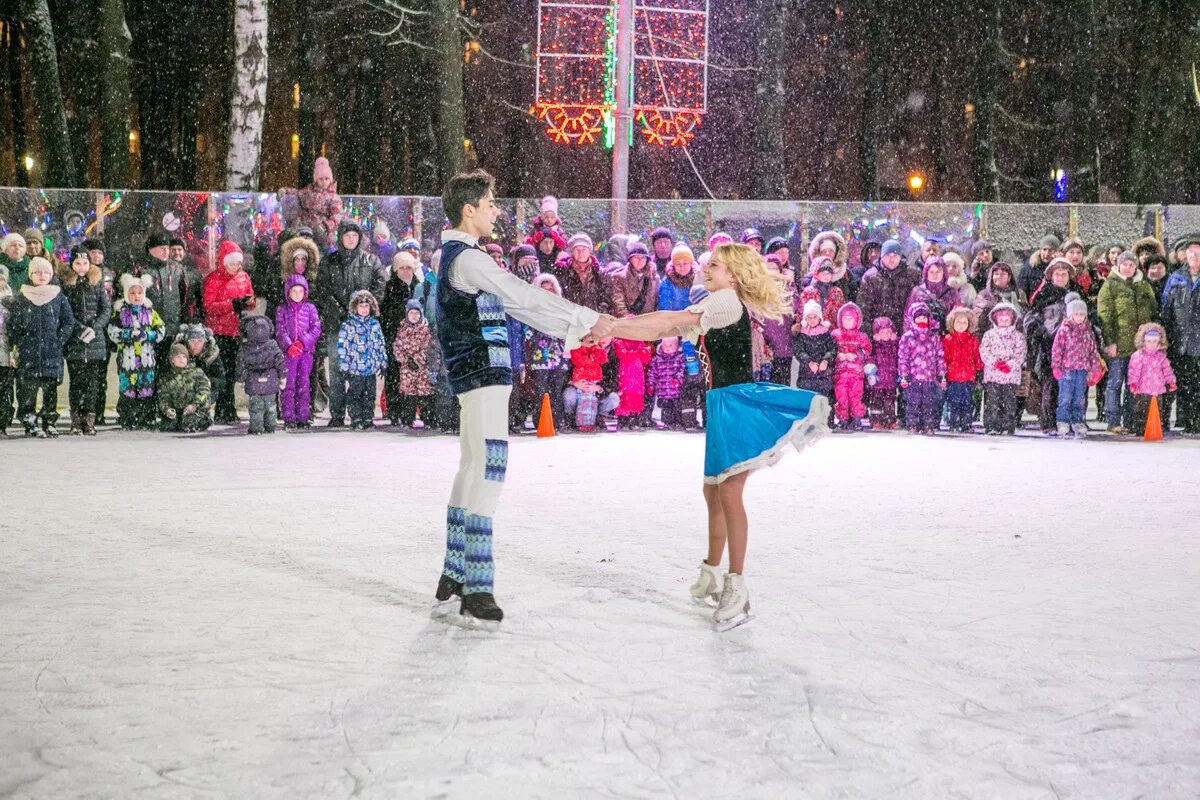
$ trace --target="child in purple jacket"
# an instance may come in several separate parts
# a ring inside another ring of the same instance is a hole
[[[941,337],[934,326],[927,306],[919,300],[909,307],[909,328],[901,337],[898,353],[898,373],[906,407],[906,426],[910,433],[920,432],[931,435],[936,431],[940,392],[946,389],[946,368]]]
[[[876,369],[874,382],[867,391],[867,400],[868,414],[874,428],[883,429],[897,429],[897,400],[899,341],[893,324],[889,317],[880,316],[874,319],[872,324],[873,332],[872,336],[874,352],[873,357]]]
[[[304,275],[292,274],[285,284],[285,302],[276,310],[276,342],[285,354],[286,380],[281,397],[281,413],[285,429],[309,428],[311,416],[311,392],[310,381],[316,346],[321,334],[319,314],[314,304],[308,301],[309,287]]]
[[[1081,298],[1069,302],[1066,307],[1067,317],[1054,337],[1051,354],[1052,375],[1058,383],[1057,430],[1058,436],[1063,437],[1073,434],[1075,438],[1085,438],[1087,429],[1084,419],[1088,386],[1099,380],[1102,361],[1099,355],[1096,337],[1088,317],[1087,305]],[[1096,380],[1089,380],[1093,374]]]
[[[675,337],[667,337],[660,341],[648,368],[648,396],[656,398],[661,413],[660,420],[663,426],[672,430],[682,428],[682,418],[680,410],[680,398],[682,393],[685,370],[684,356],[679,347],[679,339]]]

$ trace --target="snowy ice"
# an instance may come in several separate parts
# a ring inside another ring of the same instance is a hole
[[[1194,798],[1200,795],[1200,564],[1194,473],[1200,444],[854,435],[830,437],[749,481],[750,545],[746,574],[757,618],[721,635],[687,596],[706,542],[700,488],[703,436],[655,433],[515,440],[496,532],[497,596],[507,615],[500,633],[468,631],[430,620],[429,607],[441,564],[444,508],[458,447],[452,437],[318,432],[267,437],[134,434],[0,444],[4,500],[0,528],[0,796],[18,798],[1075,798]]]

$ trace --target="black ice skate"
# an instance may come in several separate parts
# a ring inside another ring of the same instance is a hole
[[[460,609],[460,623],[468,627],[479,627],[489,630],[497,630],[503,618],[502,610],[496,604],[492,593],[482,593],[463,594]]]

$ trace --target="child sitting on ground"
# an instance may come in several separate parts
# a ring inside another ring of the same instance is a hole
[[[160,427],[162,431],[191,433],[207,429],[211,423],[208,413],[208,402],[211,392],[211,385],[203,370],[193,363],[187,346],[182,343],[171,344],[169,352],[170,369],[160,381],[156,390],[157,403],[161,417]]]

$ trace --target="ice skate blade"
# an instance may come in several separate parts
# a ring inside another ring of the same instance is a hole
[[[749,622],[755,618],[749,612],[745,612],[733,618],[722,622],[718,622],[714,621],[713,625],[715,632],[726,632]]]
[[[716,608],[719,603],[719,594],[711,594],[698,597],[694,595],[690,595],[692,601],[695,605],[712,609]]]
[[[430,612],[431,618],[442,620],[452,615],[457,616],[459,608],[459,597],[453,597],[445,601],[433,601]]]
[[[499,621],[479,619],[468,614],[457,614],[452,624],[467,630],[477,630],[489,632],[498,632],[502,623]]]

